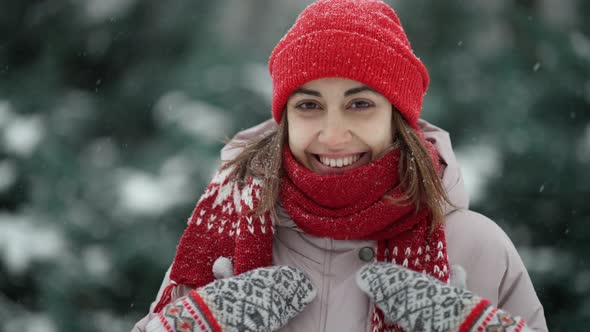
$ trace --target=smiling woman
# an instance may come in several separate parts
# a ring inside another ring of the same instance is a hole
[[[399,165],[391,165],[390,171],[399,174],[400,180],[399,186],[403,199],[396,199],[391,196],[392,202],[410,201],[417,209],[424,205],[429,207],[434,220],[433,227],[443,220],[442,202],[450,203],[431,157],[436,152],[428,150],[418,132],[412,129],[404,118],[388,99],[370,87],[351,79],[331,77],[307,82],[293,92],[288,100],[277,130],[241,143],[231,142],[234,148],[243,149],[241,153],[224,164],[224,168],[231,170],[229,177],[241,183],[248,177],[261,178],[264,183],[257,211],[258,215],[268,211],[275,216],[281,181],[284,175],[284,166],[280,159],[290,160],[292,156],[297,162],[316,174],[323,175],[353,174],[352,171],[380,159],[393,150],[399,150]],[[345,182],[342,176],[340,182]]]
[[[543,311],[527,273],[510,240],[492,221],[470,210],[447,133],[419,119],[429,78],[426,68],[413,53],[396,13],[380,0],[318,0],[302,12],[297,21],[272,52],[268,63],[273,82],[272,114],[275,119],[239,134],[240,143],[230,142],[226,150],[238,151],[224,162],[196,206],[178,246],[176,257],[149,315],[137,325],[136,331],[321,331],[481,331],[489,327],[497,331],[546,330]]]

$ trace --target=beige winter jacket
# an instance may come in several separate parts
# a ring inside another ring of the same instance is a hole
[[[466,287],[477,295],[488,299],[497,306],[515,315],[523,316],[529,327],[537,331],[547,331],[543,308],[539,301],[525,267],[510,239],[493,221],[478,213],[468,210],[469,199],[465,190],[462,177],[452,149],[448,133],[423,121],[419,121],[427,139],[434,143],[444,164],[443,183],[455,207],[447,206],[445,210],[445,228],[450,266],[459,265],[466,271]],[[273,251],[274,265],[288,265],[302,269],[308,274],[318,289],[318,296],[303,312],[289,322],[281,331],[332,332],[352,331],[361,332],[369,330],[369,311],[371,304],[368,298],[355,284],[355,274],[367,261],[367,253],[376,248],[375,241],[348,241],[319,238],[302,233],[283,210],[279,208],[281,220],[276,229]],[[270,120],[240,133],[233,139],[240,140],[260,135],[274,127],[274,122]],[[150,313],[135,325],[132,332],[143,332],[147,323],[156,316]],[[238,152],[227,147],[222,150],[222,160],[229,160]],[[190,289],[181,285],[173,293],[173,299],[184,296]],[[160,298],[162,290],[169,284],[168,270],[156,299]],[[363,255],[358,254],[364,248]]]

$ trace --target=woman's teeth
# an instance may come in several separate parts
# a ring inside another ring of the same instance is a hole
[[[322,156],[319,156],[319,159],[321,162],[323,164],[330,167],[342,167],[347,166],[359,160],[362,154],[358,154],[358,155],[335,159]]]

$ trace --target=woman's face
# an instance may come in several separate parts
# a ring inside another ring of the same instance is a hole
[[[296,160],[314,172],[321,174],[337,174],[346,172],[366,164],[376,159],[392,142],[393,135],[392,120],[392,104],[383,96],[360,82],[342,78],[323,78],[306,83],[293,93],[287,103],[287,111],[289,146]]]

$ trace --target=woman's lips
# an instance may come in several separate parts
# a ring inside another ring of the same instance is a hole
[[[341,174],[353,170],[369,163],[371,159],[370,153],[364,151],[358,160],[349,165],[340,167],[334,167],[328,166],[324,164],[318,159],[320,157],[316,154],[308,154],[308,158],[310,161],[312,171],[316,173],[324,175],[335,174]]]

